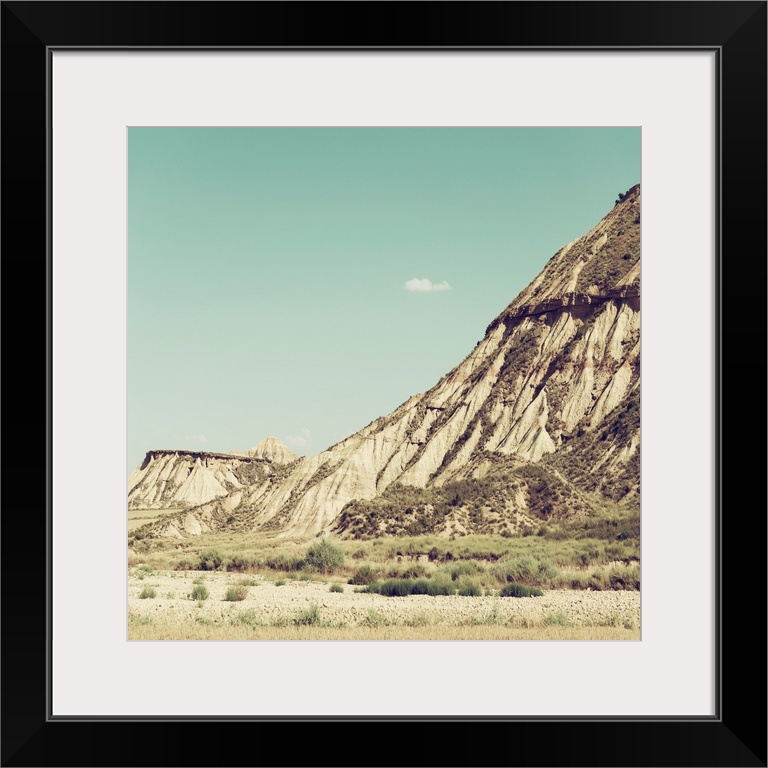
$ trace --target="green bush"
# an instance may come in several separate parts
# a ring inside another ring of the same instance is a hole
[[[210,571],[214,571],[218,569],[224,560],[224,558],[218,551],[211,549],[201,551],[197,567],[197,570]]]
[[[240,584],[236,585],[228,586],[225,596],[225,601],[233,602],[245,600],[248,595],[248,589],[245,585]]]
[[[140,599],[152,599],[156,597],[156,590],[149,587],[145,587],[142,591],[139,596]]]
[[[631,567],[618,568],[610,574],[609,579],[610,588],[614,590],[631,590],[640,591],[640,576],[638,567],[629,566]]]
[[[282,586],[286,584],[286,580],[282,579],[280,579],[275,582],[275,586],[278,587]]]
[[[542,585],[547,584],[559,574],[558,569],[545,561],[541,561],[529,554],[517,557],[507,558],[500,561],[493,567],[492,571],[497,580],[503,583],[524,583],[536,585]]]
[[[483,595],[483,591],[475,582],[470,581],[459,582],[458,594],[461,596],[470,596],[474,597]]]
[[[435,580],[428,580],[428,590],[427,594],[431,596],[444,596],[453,595],[456,591],[456,587],[452,583]]]
[[[254,564],[254,560],[240,555],[234,555],[227,563],[226,570],[234,572],[243,572],[249,570]]]
[[[342,585],[337,583],[332,583],[330,587],[329,591],[335,593],[343,593],[344,589]]]
[[[358,567],[352,577],[348,582],[349,584],[356,585],[367,585],[373,583],[376,579],[376,573],[367,563]]]
[[[543,594],[542,590],[536,587],[531,587],[515,583],[510,583],[503,586],[499,593],[499,596],[504,597],[535,597],[542,596]]]
[[[452,580],[455,581],[464,576],[475,576],[482,571],[475,561],[468,560],[466,561],[460,561],[449,567],[448,571]]]
[[[556,626],[566,627],[571,626],[566,614],[562,611],[557,611],[546,615],[543,622],[544,626]]]
[[[395,596],[404,596],[424,594],[434,596],[451,595],[455,593],[456,588],[451,582],[423,579],[414,580],[410,579],[390,579],[380,583],[376,582],[369,585],[366,591],[370,593],[375,593],[390,597]]]
[[[387,596],[407,596],[412,594],[415,583],[412,579],[389,579],[379,585],[378,593]]]
[[[230,618],[231,624],[237,626],[249,626],[256,627],[262,625],[262,621],[256,611],[252,610],[246,610]]]
[[[267,557],[266,564],[270,569],[291,572],[300,570],[304,567],[305,563],[304,559],[294,556],[281,553],[277,553]]]
[[[344,553],[342,549],[325,537],[311,545],[307,551],[304,561],[304,567],[322,573],[333,573],[335,569],[344,565]]]
[[[426,577],[429,572],[427,568],[423,564],[415,563],[404,570],[400,576],[401,578],[412,579],[416,579]]]
[[[306,610],[300,613],[294,620],[294,625],[312,626],[321,624],[321,618],[319,608],[315,603]]]
[[[209,595],[208,589],[204,585],[200,584],[194,586],[190,595],[190,599],[202,601],[208,599]]]

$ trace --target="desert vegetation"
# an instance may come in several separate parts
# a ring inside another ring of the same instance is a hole
[[[299,639],[303,638],[354,639],[397,637],[420,639],[544,638],[639,639],[639,520],[617,507],[614,514],[540,525],[528,535],[393,536],[362,540],[325,537],[311,540],[274,539],[261,533],[210,534],[182,541],[148,540],[129,550],[129,637],[133,639]],[[440,491],[447,503],[463,489],[459,486]]]

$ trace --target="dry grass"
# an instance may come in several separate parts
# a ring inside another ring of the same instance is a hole
[[[457,627],[447,627],[395,625],[371,627],[331,628],[308,626],[275,627],[271,626],[222,626],[199,624],[184,626],[169,626],[161,624],[134,624],[129,627],[128,640],[255,640],[278,641],[295,640],[362,641],[401,640],[409,641],[506,640],[539,641],[545,640],[562,641],[596,641],[640,640],[640,630],[620,627],[566,627],[554,625],[540,627],[522,628],[488,625]]]

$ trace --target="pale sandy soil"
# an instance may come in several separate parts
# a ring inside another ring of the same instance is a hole
[[[559,590],[545,591],[543,597],[523,598],[440,596],[414,595],[406,597],[390,597],[355,592],[356,587],[344,584],[344,593],[329,592],[330,582],[286,580],[283,587],[261,577],[228,573],[162,571],[149,574],[140,580],[136,569],[131,569],[128,579],[128,604],[129,626],[160,624],[167,627],[202,626],[221,627],[251,626],[278,627],[299,623],[316,606],[321,626],[340,628],[402,626],[434,627],[437,637],[440,627],[470,626],[486,624],[521,628],[565,625],[573,627],[615,627],[633,631],[632,639],[639,639],[640,617],[640,593],[628,591],[581,591]],[[230,602],[224,600],[227,588],[246,579],[256,580],[258,584],[247,588],[248,596],[244,601]],[[211,597],[201,602],[189,599],[194,580],[202,577]],[[140,599],[139,595],[145,587],[155,589],[157,596],[153,599]]]

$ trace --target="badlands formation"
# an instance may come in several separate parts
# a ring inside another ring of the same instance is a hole
[[[332,533],[337,536],[367,538],[382,534],[499,532],[510,534],[533,525],[587,514],[603,502],[639,509],[640,369],[640,185],[631,188],[593,229],[555,253],[541,272],[489,325],[484,337],[463,361],[426,392],[413,396],[392,412],[316,456],[298,458],[276,438],[267,438],[249,451],[220,454],[179,450],[151,450],[129,480],[129,508],[181,509],[139,529],[140,536],[183,538],[211,531],[259,531],[294,537]]]

